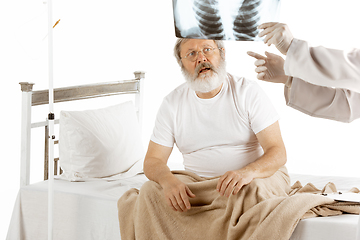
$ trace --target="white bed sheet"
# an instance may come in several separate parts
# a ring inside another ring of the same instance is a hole
[[[54,240],[77,240],[81,239],[92,240],[109,240],[120,239],[120,234],[117,211],[117,201],[121,195],[131,188],[139,188],[147,179],[143,173],[131,178],[114,181],[69,182],[64,180],[54,179],[54,217],[53,228]],[[18,194],[8,232],[7,240],[47,240],[47,180],[21,188]]]
[[[291,240],[355,240],[359,219],[358,215],[347,214],[345,215],[326,217],[320,217],[301,220],[298,224],[290,239]],[[293,184],[297,181],[301,182],[303,186],[309,183],[314,184],[318,189],[322,189],[328,182],[333,182],[339,191],[345,192],[349,191],[352,187],[356,187],[360,189],[360,178],[339,177],[331,176],[319,176],[296,174],[291,174],[291,184]]]
[[[117,201],[122,194],[131,188],[139,188],[147,179],[142,173],[132,178],[114,181],[69,182],[57,179],[54,182],[55,195],[54,196],[54,240],[77,240],[81,239],[96,240],[109,240],[120,239],[120,235],[117,212]],[[15,205],[8,233],[7,240],[47,240],[47,181],[30,185],[20,189]],[[342,215],[333,217],[323,217],[301,220],[295,230],[290,240],[355,240],[359,216],[355,215]],[[292,184],[298,180],[304,185],[310,182],[320,189],[324,187],[326,183],[331,182],[335,183],[339,191],[347,191],[354,187],[360,188],[360,178],[328,177],[313,176],[296,174],[291,174]]]

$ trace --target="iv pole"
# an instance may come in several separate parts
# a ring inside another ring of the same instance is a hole
[[[54,99],[53,94],[53,37],[52,14],[52,0],[47,0],[48,8],[48,66],[49,88],[49,112],[48,116],[49,136],[49,158],[48,171],[49,175],[48,180],[48,240],[53,240],[53,203],[54,191],[53,187],[54,181],[54,138],[55,138],[54,133],[54,120],[55,118],[53,108]]]

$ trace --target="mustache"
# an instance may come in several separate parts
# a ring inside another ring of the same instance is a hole
[[[216,73],[217,73],[217,70],[211,63],[207,62],[204,62],[200,63],[200,64],[196,66],[195,71],[195,72],[198,76],[199,74],[201,70],[201,69],[205,68],[209,68],[210,69]]]

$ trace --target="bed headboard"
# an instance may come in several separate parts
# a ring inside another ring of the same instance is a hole
[[[20,186],[29,185],[30,179],[30,156],[31,128],[45,127],[45,146],[44,169],[44,179],[47,179],[48,173],[48,152],[47,150],[49,142],[49,135],[47,131],[48,121],[38,122],[31,122],[31,114],[33,106],[48,104],[49,90],[43,90],[33,91],[33,87],[34,83],[24,82],[20,82],[22,95],[21,137],[20,170]],[[67,87],[54,89],[54,103],[101,97],[123,94],[135,94],[135,105],[140,126],[142,126],[143,100],[143,81],[145,77],[145,72],[138,71],[134,73],[136,79],[129,80],[92,84]],[[54,173],[56,176],[58,157],[54,164]],[[59,124],[59,119],[55,119],[55,124]]]

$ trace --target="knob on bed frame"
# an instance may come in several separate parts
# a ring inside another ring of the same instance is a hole
[[[24,82],[22,82],[18,83],[21,85],[21,91],[24,92],[28,92],[32,91],[34,83]]]
[[[145,72],[143,71],[136,71],[134,72],[135,78],[145,78]]]

